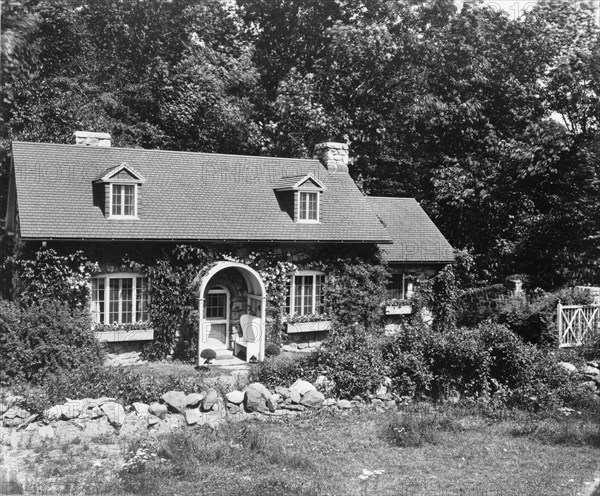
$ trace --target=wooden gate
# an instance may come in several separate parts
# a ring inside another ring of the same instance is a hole
[[[579,346],[591,339],[593,335],[598,335],[600,332],[600,305],[590,305],[586,306],[578,305],[563,305],[559,303],[557,306],[557,323],[560,347]]]

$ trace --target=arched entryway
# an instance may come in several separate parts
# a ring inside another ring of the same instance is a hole
[[[220,353],[233,354],[234,350],[246,350],[246,360],[249,361],[253,356],[260,361],[264,360],[265,340],[266,302],[266,291],[260,274],[244,263],[224,261],[213,264],[206,273],[199,275],[199,319],[198,360],[201,364],[200,355],[203,349],[211,348]],[[250,321],[245,334],[240,322],[245,315],[244,322]]]

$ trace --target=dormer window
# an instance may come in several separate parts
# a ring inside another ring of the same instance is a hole
[[[113,184],[111,186],[111,203],[110,207],[111,217],[136,217],[136,196],[137,185],[125,184]]]
[[[309,192],[299,191],[299,222],[318,222],[319,218],[319,193],[315,192]]]
[[[104,213],[107,218],[112,219],[137,219],[139,216],[139,205],[141,193],[141,187],[146,181],[139,173],[126,163],[122,163],[120,166],[110,169],[93,182],[99,188],[98,195],[100,198],[99,205],[104,204]]]
[[[319,223],[321,220],[321,199],[326,187],[311,174],[301,176],[297,176],[283,177],[275,188],[276,193],[283,195],[290,195],[289,202],[293,201],[293,218],[296,223]]]

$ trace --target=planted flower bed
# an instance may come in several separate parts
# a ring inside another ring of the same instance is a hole
[[[99,341],[106,342],[148,341],[154,339],[154,330],[149,322],[137,322],[139,323],[127,324],[121,324],[113,325],[99,324],[94,327],[94,335]]]

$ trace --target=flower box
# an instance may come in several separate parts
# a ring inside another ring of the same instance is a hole
[[[287,323],[287,333],[300,333],[313,332],[326,331],[330,330],[331,326],[331,321],[313,321],[311,322],[305,322]]]
[[[148,341],[154,339],[154,329],[136,329],[134,330],[117,330],[94,332],[94,336],[100,341],[105,342],[116,342],[139,341]]]
[[[412,313],[412,306],[410,305],[402,305],[398,306],[394,305],[388,305],[385,307],[386,311],[386,315],[407,315]]]

